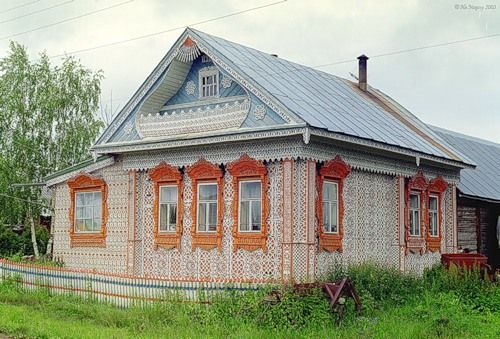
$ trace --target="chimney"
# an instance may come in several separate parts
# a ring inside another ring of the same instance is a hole
[[[358,77],[359,81],[359,88],[363,91],[367,92],[367,61],[369,58],[365,55],[364,54],[356,58],[360,61],[358,62],[359,68],[359,73]]]

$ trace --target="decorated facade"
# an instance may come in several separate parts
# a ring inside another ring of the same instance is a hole
[[[461,169],[472,166],[435,133],[392,99],[365,83],[359,84],[188,28],[93,146],[94,159],[52,175],[46,180],[53,193],[55,211],[52,230],[54,238],[53,255],[68,266],[136,276],[154,276],[173,280],[237,282],[303,281],[321,277],[335,266],[371,261],[406,271],[420,272],[440,260],[440,253],[457,251],[456,214],[456,191]],[[360,73],[366,72],[366,58],[360,59]]]

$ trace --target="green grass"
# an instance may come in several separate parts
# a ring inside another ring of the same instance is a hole
[[[347,272],[334,272],[331,277],[347,274],[353,277],[364,304],[363,317],[355,317],[352,303],[348,304],[348,313],[340,325],[334,325],[332,316],[320,290],[308,296],[298,296],[289,290],[284,290],[282,302],[275,305],[269,305],[263,301],[266,291],[224,294],[211,305],[168,302],[142,307],[120,308],[106,304],[70,296],[52,295],[43,289],[29,292],[21,289],[14,280],[0,283],[0,332],[11,336],[41,338],[227,338],[437,338],[500,338],[500,288],[493,284],[480,282],[474,274],[462,275],[457,272],[448,273],[439,268],[434,268],[421,278],[403,275],[397,272],[370,265],[351,267]]]

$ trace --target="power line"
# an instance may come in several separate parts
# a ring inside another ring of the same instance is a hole
[[[429,49],[446,46],[474,41],[487,39],[491,38],[500,37],[500,33],[493,34],[482,36],[458,40],[451,41],[428,45],[412,48],[400,50],[393,51],[385,53],[377,54],[370,57],[371,59],[413,52],[421,50]],[[264,72],[265,76],[299,72],[302,71],[307,71],[307,69],[311,68],[313,69],[326,67],[335,65],[348,63],[357,61],[354,59],[349,59],[345,60],[339,61],[323,64],[292,70],[281,71],[273,72],[267,72],[261,69],[256,69],[251,67],[247,65],[240,65],[251,69],[257,72]],[[256,77],[264,77],[262,76],[256,75]]]
[[[260,6],[254,7],[213,18],[204,20],[186,25],[176,27],[143,35],[132,38],[117,41],[96,46],[78,50],[72,51],[50,56],[52,58],[63,56],[71,54],[73,55],[116,45],[130,42],[151,37],[154,36],[170,32],[177,30],[183,29],[187,26],[196,26],[210,22],[234,16],[253,11],[269,7],[283,3],[288,0],[279,1]]]
[[[47,11],[52,9],[55,8],[74,2],[74,0],[70,0],[68,1],[51,6],[35,11],[29,13],[1,21],[0,20],[0,24],[1,24],[17,20],[18,19],[23,18],[29,16]]]
[[[2,11],[0,11],[0,14],[6,13],[13,10],[24,7],[31,5],[40,1],[41,0],[37,0],[35,1],[34,1],[27,3],[15,6]]]
[[[7,36],[3,37],[0,37],[0,40],[3,40],[22,35],[43,29],[55,26],[64,23],[74,20],[78,19],[95,14],[108,10],[125,5],[126,4],[133,2],[135,0],[130,0],[122,2],[121,2],[117,4],[86,13],[73,17],[49,24],[37,27],[36,28],[21,32]]]

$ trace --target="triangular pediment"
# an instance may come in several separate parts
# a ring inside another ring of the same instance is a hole
[[[253,82],[228,64],[227,57],[210,48],[209,44],[189,29],[187,29],[147,79],[98,140],[97,145],[105,144],[130,143],[137,141],[159,140],[204,135],[216,135],[220,132],[225,133],[235,130],[248,130],[294,124],[298,121],[286,108],[280,106],[270,95],[259,90]]]

